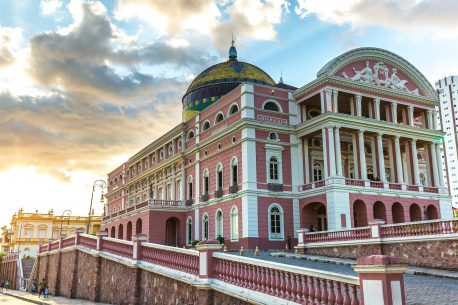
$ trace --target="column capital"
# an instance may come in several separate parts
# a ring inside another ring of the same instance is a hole
[[[414,108],[414,106],[413,105],[409,105],[407,106],[409,110],[413,110]]]
[[[430,114],[432,114],[433,109],[432,111],[432,109],[427,109],[427,113]]]
[[[342,126],[336,125],[335,128],[336,131],[339,131],[341,127]]]
[[[398,141],[399,143],[400,137],[399,135],[395,135],[394,137],[395,141]]]
[[[381,102],[380,98],[376,97],[375,99],[374,97],[374,102],[376,103],[380,103]]]
[[[385,134],[382,132],[377,132],[377,136],[383,137],[382,136]]]
[[[415,138],[411,138],[411,142],[416,143],[416,141],[419,139]]]
[[[363,134],[366,130],[362,129],[359,129],[358,132],[359,134]]]
[[[391,101],[391,103],[393,106],[397,106],[398,103],[394,101]]]
[[[355,96],[357,100],[361,100],[362,99],[362,95],[359,94],[355,95]]]
[[[322,91],[327,94],[331,94],[333,91],[334,90],[330,88],[326,88]]]
[[[336,89],[334,89],[332,90],[333,94],[336,94],[337,95],[339,91]]]

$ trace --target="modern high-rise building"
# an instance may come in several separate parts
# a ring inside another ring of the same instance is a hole
[[[446,184],[452,197],[452,202],[454,206],[458,206],[458,140],[458,76],[448,76],[436,82],[435,86],[438,92],[440,102],[438,108],[438,128],[446,132],[444,143],[442,150],[442,162],[444,170],[443,175],[444,175]]]

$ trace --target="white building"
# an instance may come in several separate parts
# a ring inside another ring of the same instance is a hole
[[[438,122],[438,128],[447,133],[444,140],[444,146],[442,149],[442,161],[444,170],[443,174],[451,196],[452,196],[452,201],[454,206],[458,206],[458,76],[449,76],[436,82],[435,86],[438,91],[440,101],[439,105]]]

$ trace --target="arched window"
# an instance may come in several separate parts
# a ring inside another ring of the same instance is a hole
[[[270,180],[274,181],[278,180],[278,161],[276,157],[271,157],[269,161],[269,170]]]
[[[238,110],[238,106],[239,105],[235,104],[231,106],[229,111],[229,115],[232,115],[236,113],[237,111],[238,113],[239,108]]]
[[[203,175],[203,194],[208,194],[209,192],[209,173],[208,169],[205,169]]]
[[[235,241],[239,239],[239,234],[238,225],[239,227],[238,220],[238,210],[236,206],[232,207],[230,216],[231,230],[231,237],[230,235],[231,240]]]
[[[235,157],[233,157],[231,161],[231,186],[238,185],[238,159]]]
[[[193,185],[192,176],[189,176],[188,179],[188,199],[192,199],[193,197]]]
[[[278,205],[274,204],[276,205],[272,205],[269,209],[269,239],[273,240],[277,240],[284,239],[283,228],[283,213],[282,208]]]
[[[263,109],[266,110],[278,112],[280,111],[279,106],[275,103],[271,101],[264,103]]]
[[[223,114],[221,113],[222,112],[218,113],[215,119],[215,124],[216,124],[222,121],[224,118]]]
[[[321,181],[323,178],[322,172],[323,170],[322,164],[319,162],[314,162],[313,171],[314,177],[314,181]]]
[[[221,163],[219,163],[216,170],[216,190],[222,190],[223,188],[223,167]]]
[[[202,129],[204,131],[210,128],[211,126],[209,121],[208,120],[204,122]]]
[[[194,132],[191,130],[190,130],[187,135],[187,140],[189,140],[193,138],[194,138]]]
[[[278,141],[278,134],[275,132],[271,132],[269,133],[269,137],[268,139],[272,141]]]
[[[186,229],[186,243],[187,245],[191,245],[192,243],[192,218],[190,217],[188,217]]]
[[[208,214],[204,214],[202,221],[202,239],[204,240],[208,240],[209,224]]]
[[[215,238],[218,238],[219,236],[223,236],[223,215],[221,210],[219,210],[216,212],[215,223]]]

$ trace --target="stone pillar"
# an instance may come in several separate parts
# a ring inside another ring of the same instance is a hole
[[[305,170],[305,184],[307,184],[311,182],[310,177],[310,173],[309,146],[308,144],[309,140],[308,138],[304,138],[303,140],[304,148],[303,147]]]
[[[335,144],[336,164],[337,172],[337,176],[341,177],[342,175],[342,158],[341,151],[340,132],[340,127],[338,127],[336,126],[334,130],[335,136],[334,135]]]
[[[79,243],[79,236],[83,233],[83,229],[79,228],[77,230],[76,228],[75,235],[75,245],[78,245]]]
[[[357,116],[361,117],[362,115],[362,96],[360,95],[356,95],[356,104]]]
[[[335,177],[336,175],[336,161],[335,150],[334,131],[334,127],[329,127],[327,128],[328,138],[328,152],[329,172],[329,176],[331,177]]]
[[[379,174],[377,160],[376,145],[376,141],[375,136],[371,135],[369,137],[370,141],[371,153],[371,163],[373,170],[373,177],[379,177]]]
[[[391,109],[392,121],[393,123],[397,123],[398,122],[397,119],[397,103],[393,102],[391,104]]]
[[[399,136],[395,136],[394,143],[395,141],[395,155],[396,163],[397,179],[397,183],[403,184],[404,183],[403,174],[402,160],[401,156],[400,143],[400,138]]]
[[[437,163],[437,167],[439,179],[439,185],[442,187],[444,187],[444,180],[442,162],[442,158],[440,150],[440,146],[442,143],[440,142],[435,144],[436,153]]]
[[[353,268],[359,275],[359,278],[361,290],[361,300],[364,305],[377,305],[381,304],[388,305],[406,305],[403,275],[407,270],[407,266],[400,264],[398,259],[393,257],[382,255],[373,255],[366,257],[357,259],[356,264]]]
[[[97,251],[102,251],[103,249],[103,239],[104,237],[108,237],[108,232],[104,231],[100,231],[96,233],[97,239],[97,248],[96,246]]]
[[[353,154],[353,159],[354,175],[354,179],[356,179],[360,178],[359,170],[358,163],[359,165],[358,158],[358,151],[357,147],[358,147],[357,143],[357,139],[356,135],[354,131],[352,131],[352,136]]]
[[[322,131],[322,145],[323,159],[323,163],[324,177],[325,179],[329,177],[328,170],[328,160],[327,155],[328,157],[327,148],[327,135],[326,128],[323,128]]]
[[[337,113],[338,111],[338,90],[333,90],[333,111]]]
[[[427,115],[428,127],[430,129],[434,129],[433,122],[433,111],[432,109],[428,109],[427,111]]]
[[[219,241],[213,240],[208,240],[202,242],[196,246],[196,250],[199,251],[199,278],[203,279],[207,279],[212,277],[213,269],[213,258],[212,256],[215,251],[219,251],[223,248]]]
[[[141,234],[136,234],[133,238],[132,236],[133,246],[133,258],[132,256],[133,261],[135,261],[139,260],[141,251],[141,244],[142,242],[146,242],[148,239],[148,238],[147,234],[139,233]]]
[[[331,89],[327,89],[325,90],[326,100],[325,98],[326,104],[326,112],[331,112],[332,110],[332,91]]]
[[[309,229],[307,228],[300,228],[297,230],[298,244],[296,247],[293,247],[298,250],[299,253],[305,254],[306,252],[306,247],[305,236],[309,231]]]
[[[367,173],[366,160],[364,142],[364,130],[360,130],[358,131],[359,147],[360,162],[361,168],[361,180],[367,180]]]
[[[433,129],[436,130],[438,129],[438,113],[435,109],[433,112]]]
[[[325,113],[326,111],[325,96],[324,91],[321,91],[320,94],[320,99],[321,109],[320,107],[321,113]]]
[[[375,118],[376,120],[380,120],[380,100],[379,98],[375,98],[374,100],[375,114]]]
[[[414,107],[410,105],[408,107],[408,116],[409,124],[410,126],[414,126]]]
[[[385,168],[385,164],[383,150],[383,135],[382,133],[378,133],[377,136],[377,147],[378,155],[379,173],[379,177],[382,182],[386,182]]]
[[[411,155],[412,159],[412,163],[414,176],[414,184],[417,185],[421,185],[420,181],[419,168],[417,154],[417,150],[416,139],[411,139],[411,149],[412,153]]]
[[[434,186],[439,187],[440,185],[439,178],[438,165],[435,144],[434,142],[430,143],[431,162],[432,166],[432,172],[434,180]]]

